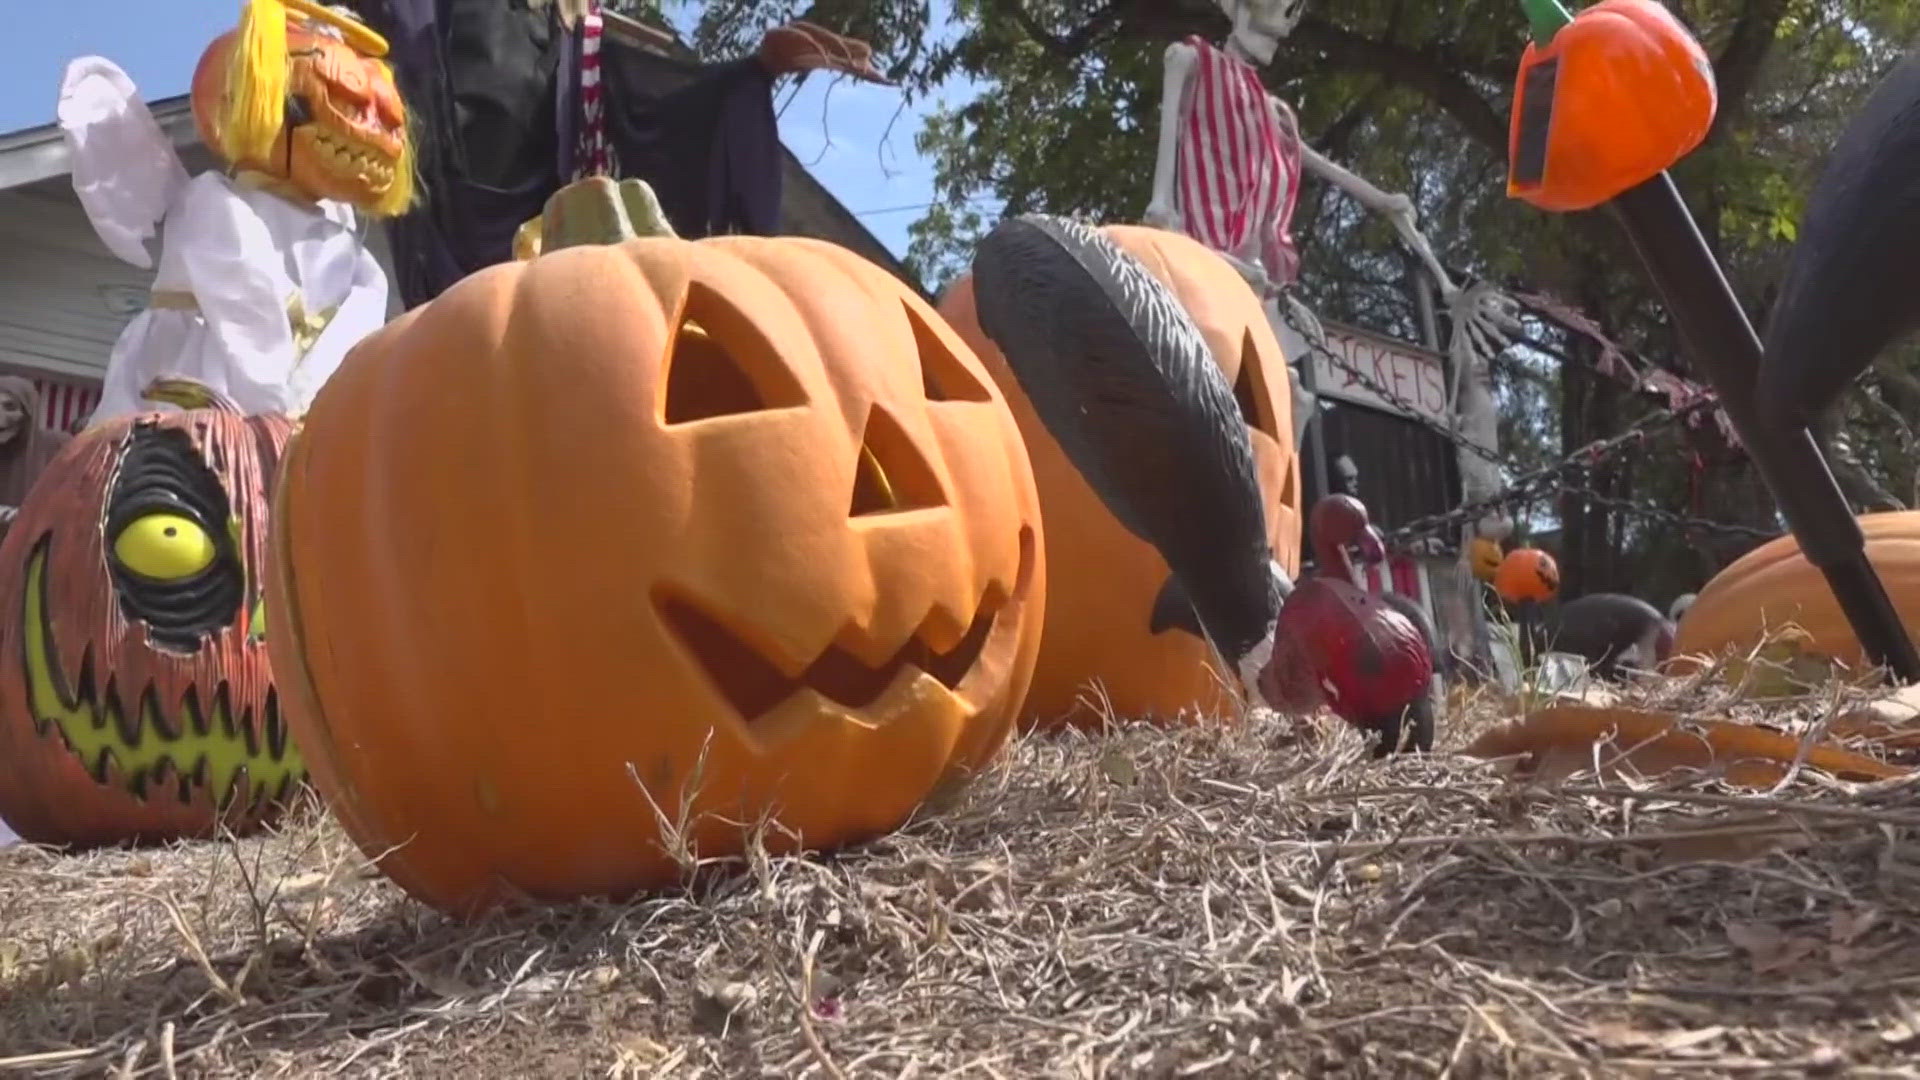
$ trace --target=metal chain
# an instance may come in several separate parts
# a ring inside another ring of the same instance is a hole
[[[1679,410],[1650,414],[1617,435],[1594,441],[1553,464],[1512,479],[1501,493],[1442,513],[1418,518],[1392,531],[1388,538],[1398,543],[1444,537],[1451,539],[1463,526],[1496,510],[1503,510],[1575,490],[1590,504],[1688,530],[1765,540],[1779,535],[1778,531],[1718,522],[1600,493],[1589,482],[1573,485],[1575,475],[1590,476],[1592,469],[1631,445],[1637,445],[1654,429],[1689,418],[1692,414],[1718,406],[1716,398],[1708,397]],[[1346,372],[1360,385],[1456,446],[1503,468],[1511,461],[1426,418],[1415,406],[1333,352],[1321,336],[1308,333],[1296,320],[1283,296],[1276,307],[1283,320],[1311,350]]]
[[[1654,429],[1689,418],[1691,414],[1717,406],[1717,399],[1711,396],[1679,410],[1649,414],[1618,435],[1594,441],[1553,464],[1512,479],[1502,493],[1439,514],[1422,517],[1393,530],[1388,538],[1398,542],[1449,535],[1488,513],[1539,500],[1548,493],[1538,490],[1550,484],[1553,495],[1574,489],[1595,505],[1688,529],[1769,540],[1780,532],[1717,522],[1599,493],[1586,483],[1576,489],[1566,481],[1575,473],[1589,471],[1628,446],[1637,444]],[[1284,321],[1312,351],[1348,373],[1354,381],[1452,444],[1504,469],[1511,461],[1426,418],[1415,406],[1343,359],[1299,325],[1283,295],[1275,306]]]
[[[1438,514],[1421,517],[1390,531],[1388,539],[1402,544],[1430,537],[1453,537],[1462,526],[1494,510],[1505,510],[1572,491],[1598,505],[1687,529],[1725,535],[1767,539],[1780,535],[1779,531],[1725,523],[1666,510],[1645,503],[1605,495],[1595,490],[1590,483],[1571,483],[1574,477],[1588,478],[1592,468],[1646,437],[1656,426],[1677,419],[1681,414],[1658,414],[1648,417],[1620,435],[1596,441],[1557,462],[1515,478],[1502,493]],[[1710,407],[1712,402],[1701,402],[1694,409]]]
[[[1425,516],[1406,523],[1391,532],[1390,539],[1401,540],[1440,535],[1460,528],[1494,510],[1502,510],[1541,499],[1548,493],[1565,489],[1568,475],[1590,469],[1630,445],[1638,444],[1653,428],[1676,420],[1676,414],[1654,414],[1641,420],[1620,434],[1592,442],[1557,462],[1513,478],[1502,492],[1439,514]]]
[[[1346,372],[1360,385],[1402,411],[1426,428],[1440,435],[1457,448],[1465,450],[1492,464],[1505,467],[1509,462],[1498,454],[1472,441],[1452,428],[1435,423],[1424,416],[1418,408],[1336,354],[1313,334],[1309,334],[1295,319],[1286,297],[1294,291],[1294,286],[1287,286],[1277,293],[1275,307],[1285,324],[1304,341],[1310,351],[1326,358],[1336,367]]]
[[[1781,535],[1781,529],[1768,530],[1749,526],[1724,523],[1663,509],[1650,504],[1603,495],[1588,485],[1579,490],[1585,501],[1602,507],[1656,521],[1688,531],[1696,531],[1763,540],[1769,540]]]

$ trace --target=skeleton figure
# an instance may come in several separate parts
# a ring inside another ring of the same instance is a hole
[[[248,0],[239,29],[212,42],[196,67],[191,93],[196,128],[229,169],[190,177],[123,69],[101,56],[83,56],[67,65],[57,115],[72,157],[72,184],[100,240],[124,262],[156,270],[147,307],[126,326],[112,351],[93,423],[131,412],[177,408],[144,398],[144,388],[159,375],[186,375],[222,393],[248,412],[301,413],[353,344],[386,321],[387,279],[362,240],[360,217],[401,213],[412,199],[411,157],[402,104],[383,61],[386,44],[347,13],[306,0]],[[158,259],[146,245],[158,235]]]
[[[1268,95],[1261,94],[1265,117],[1227,119],[1221,113],[1221,95],[1199,93],[1201,68],[1225,62],[1253,75],[1272,58],[1280,40],[1292,32],[1302,14],[1306,0],[1217,0],[1234,27],[1221,50],[1194,39],[1167,47],[1159,144],[1152,193],[1146,215],[1148,224],[1195,233],[1196,220],[1214,212],[1210,204],[1225,200],[1251,218],[1263,210],[1249,231],[1264,229],[1283,238],[1295,191],[1249,205],[1246,197],[1220,193],[1221,182],[1236,179],[1265,185],[1271,173],[1297,187],[1298,170],[1289,175],[1282,165],[1243,164],[1249,158],[1281,159],[1266,143],[1269,136],[1292,133],[1301,166],[1333,184],[1367,208],[1385,216],[1431,276],[1451,317],[1455,382],[1450,395],[1457,410],[1462,395],[1475,395],[1474,381],[1484,381],[1485,358],[1504,350],[1519,327],[1514,303],[1482,282],[1461,288],[1444,269],[1419,228],[1413,200],[1401,193],[1387,193],[1299,141],[1290,108]],[[1200,155],[1185,137],[1203,116],[1212,124],[1231,123],[1237,132],[1255,132],[1256,154],[1221,154],[1234,161],[1220,171],[1240,174],[1209,177],[1210,183],[1196,183],[1192,164]],[[1263,295],[1274,295],[1291,275],[1277,275],[1271,262],[1248,258],[1258,250],[1258,238],[1221,251]]]
[[[1225,0],[1222,4],[1235,26],[1223,49],[1194,36],[1169,47],[1154,186],[1146,217],[1150,225],[1184,231],[1227,257],[1263,295],[1292,280],[1298,259],[1287,228],[1297,196],[1302,146],[1291,109],[1267,94],[1258,72],[1297,20],[1304,0],[1273,2]]]
[[[1372,211],[1384,215],[1431,276],[1451,319],[1449,350],[1453,376],[1448,405],[1457,432],[1476,445],[1492,447],[1497,433],[1497,417],[1490,389],[1489,364],[1519,329],[1516,304],[1483,282],[1462,287],[1452,280],[1418,227],[1415,206],[1406,194],[1388,193],[1319,154],[1299,139],[1290,108],[1267,94],[1242,94],[1241,87],[1259,87],[1258,71],[1299,23],[1306,0],[1215,0],[1234,26],[1220,50],[1196,38],[1167,47],[1158,152],[1147,223],[1187,232],[1225,256],[1263,296],[1280,298],[1310,344],[1325,345],[1318,321],[1296,297],[1281,290],[1292,278],[1291,239],[1286,233],[1301,168],[1312,171]],[[1496,496],[1503,484],[1495,464],[1465,450],[1460,455],[1464,501],[1472,503]],[[1210,155],[1208,143],[1223,130],[1221,146],[1252,147],[1254,151]],[[1296,414],[1312,409],[1311,398],[1296,388]],[[1239,230],[1219,229],[1222,203]],[[1232,182],[1244,186],[1238,195],[1226,190]],[[1294,152],[1299,164],[1289,172],[1287,161]],[[1297,416],[1296,431],[1305,431],[1305,416]]]

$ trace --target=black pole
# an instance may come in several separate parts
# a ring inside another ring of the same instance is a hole
[[[1752,399],[1762,356],[1762,345],[1668,173],[1664,172],[1616,197],[1611,203],[1666,303],[1687,354],[1706,372],[1734,429],[1767,484],[1808,560],[1822,572],[1869,660],[1889,668],[1904,683],[1920,682],[1920,657],[1866,552],[1863,533],[1810,430],[1770,431],[1758,422]]]

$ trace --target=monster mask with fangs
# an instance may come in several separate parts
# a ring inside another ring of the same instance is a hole
[[[81,56],[68,65],[56,111],[71,153],[74,188],[102,242],[122,260],[155,272],[147,307],[127,325],[113,349],[92,423],[175,406],[143,396],[143,388],[159,376],[185,375],[223,394],[247,412],[300,415],[352,345],[387,320],[388,281],[363,240],[361,214],[382,217],[403,213],[414,199],[412,148],[405,109],[384,56],[387,44],[349,14],[305,0],[249,0],[238,28],[210,43],[194,71],[190,95],[199,138],[230,167],[190,177],[124,71],[101,56]],[[158,265],[147,245],[158,232]]]

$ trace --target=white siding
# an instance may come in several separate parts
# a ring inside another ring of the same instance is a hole
[[[152,275],[115,259],[98,240],[75,199],[49,197],[30,187],[0,193],[0,362],[19,370],[98,380],[117,335],[137,308],[115,310],[109,301],[119,298],[143,300]]]
[[[152,274],[114,258],[99,240],[65,180],[0,192],[0,368],[72,381],[98,382],[114,343],[124,326],[144,305]],[[370,247],[391,278],[391,257],[382,228],[370,230]],[[400,312],[397,291],[390,294],[389,316]]]

